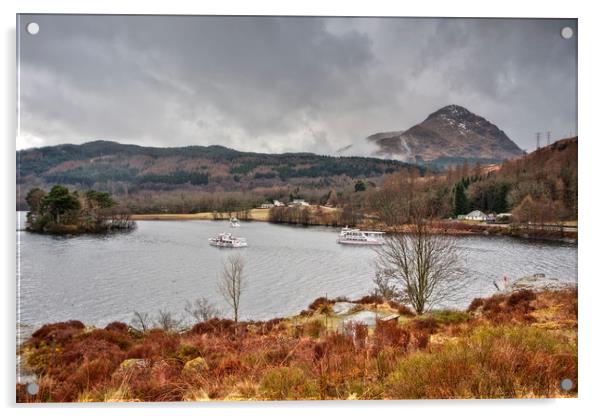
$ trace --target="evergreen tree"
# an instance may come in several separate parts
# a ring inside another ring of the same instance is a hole
[[[454,187],[454,205],[453,203],[454,209],[454,215],[462,215],[467,213],[468,207],[468,199],[465,192],[465,186],[463,181],[459,181]]]
[[[116,202],[107,192],[103,192],[92,190],[88,190],[85,195],[88,205],[93,209],[98,208],[103,209],[112,207],[118,204]]]
[[[57,224],[61,223],[61,216],[67,213],[67,212],[80,209],[80,203],[76,195],[69,192],[68,188],[60,185],[55,185],[47,195],[43,198],[42,203],[43,208],[50,214],[51,214]]]
[[[357,182],[356,180],[355,186],[354,188],[355,192],[362,192],[366,190],[366,186],[364,182],[360,180],[358,180]]]

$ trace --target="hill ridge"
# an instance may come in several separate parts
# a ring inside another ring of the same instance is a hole
[[[17,183],[24,186],[33,185],[47,186],[58,183],[84,188],[93,187],[103,189],[117,185],[121,187],[163,190],[180,186],[200,186],[209,191],[222,190],[248,190],[260,187],[267,187],[310,184],[319,182],[321,186],[348,185],[355,180],[381,177],[408,165],[399,161],[381,159],[374,157],[317,155],[312,153],[285,153],[277,154],[244,152],[219,145],[172,147],[150,147],[105,140],[96,140],[80,144],[66,144],[21,150],[17,151]]]

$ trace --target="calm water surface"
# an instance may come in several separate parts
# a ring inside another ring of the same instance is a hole
[[[226,312],[228,308],[217,292],[217,280],[224,258],[235,251],[243,254],[246,261],[247,288],[242,297],[241,314],[244,319],[266,319],[298,313],[319,295],[358,297],[371,292],[375,253],[370,247],[347,247],[336,243],[338,229],[317,227],[305,228],[263,223],[242,223],[242,228],[230,229],[225,221],[140,221],[136,230],[130,233],[105,236],[56,237],[17,231],[18,257],[18,321],[27,326],[70,319],[78,319],[88,324],[103,325],[115,320],[129,322],[134,310],[153,314],[160,309],[182,314],[186,301],[205,296]],[[492,281],[506,274],[512,279],[535,273],[541,273],[564,280],[577,281],[577,246],[573,244],[538,242],[502,237],[456,237],[467,271],[476,281],[455,307],[464,307],[476,296],[489,295],[495,290]],[[224,231],[248,238],[249,247],[241,249],[220,249],[208,245],[207,238]]]

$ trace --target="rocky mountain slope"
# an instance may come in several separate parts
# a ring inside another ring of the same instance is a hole
[[[524,153],[506,134],[495,125],[483,118],[458,105],[448,105],[431,114],[422,122],[404,131],[377,133],[366,138],[379,147],[374,156],[398,159],[413,163],[437,165],[444,165],[458,163],[464,160],[487,162],[496,162],[517,157]]]

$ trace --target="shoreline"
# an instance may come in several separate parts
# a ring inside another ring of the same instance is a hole
[[[165,213],[151,214],[131,214],[129,219],[136,221],[170,221],[193,220],[209,220],[224,221],[229,219],[226,213],[217,213],[217,215],[212,212],[198,212],[200,213],[180,214]],[[249,210],[247,219],[242,221],[255,221],[268,222],[269,213],[269,209],[261,208],[254,208]]]
[[[544,240],[574,243],[578,242],[578,225],[573,225],[560,227],[555,225],[534,226],[505,224],[475,224],[445,220],[441,220],[436,222],[432,232],[436,234],[456,236],[507,236],[525,239]],[[224,213],[200,212],[201,213],[183,214],[162,213],[156,214],[131,214],[130,219],[136,221],[184,221],[193,220],[216,221],[225,221],[229,218]],[[376,231],[381,231],[392,234],[409,232],[409,225],[388,226],[373,222],[367,221],[356,225],[360,228],[370,229]],[[269,209],[263,208],[255,208],[248,211],[248,217],[242,221],[254,221],[285,225],[303,225],[289,222],[269,222]],[[340,227],[327,224],[302,224],[308,226]]]
[[[579,290],[578,281],[567,281],[543,275],[527,275],[514,280],[505,288],[491,294],[481,294],[472,299],[487,298],[499,295],[507,295],[524,290],[529,290],[537,293],[554,291]],[[366,301],[370,298],[379,298],[375,310],[381,312],[394,313],[401,305],[397,302],[368,293],[353,299],[345,295],[334,297],[327,297],[319,296],[310,303],[312,304],[322,302],[332,306],[336,303],[343,303],[361,305],[367,310],[374,306],[374,301]],[[290,314],[276,314],[263,318],[256,319],[250,318],[244,318],[239,321],[240,324],[264,323],[274,320],[297,320],[307,317],[308,312],[314,311],[311,306]],[[31,323],[17,322],[17,335],[21,334],[21,337],[17,336],[23,343],[30,338],[31,334],[44,325],[59,323],[63,321],[46,321],[39,323]],[[444,311],[463,312],[469,308],[470,301],[464,306],[455,306],[437,307],[425,312],[426,315]],[[92,323],[77,319],[79,321],[83,322],[86,327],[93,328],[103,327],[112,322],[124,322],[120,320],[109,319],[102,323],[98,322]],[[181,321],[182,331],[190,330],[196,322]],[[336,314],[347,316],[356,314],[350,308],[347,312]],[[182,311],[172,311],[177,313]]]

